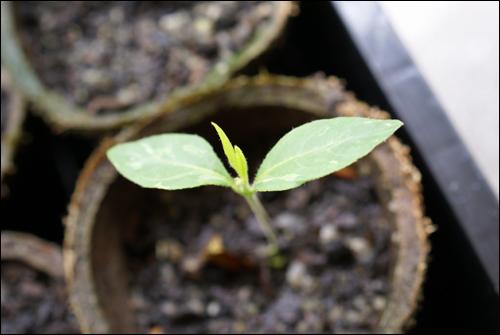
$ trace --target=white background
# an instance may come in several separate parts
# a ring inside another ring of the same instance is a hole
[[[394,28],[443,106],[452,122],[498,197],[499,187],[499,2],[450,2],[412,1],[408,2],[380,1],[381,5],[388,16]]]

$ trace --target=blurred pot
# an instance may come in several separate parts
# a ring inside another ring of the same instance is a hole
[[[289,17],[297,12],[297,7],[295,3],[287,1],[270,2],[272,10],[269,21],[265,26],[257,28],[249,42],[240,50],[236,51],[228,60],[219,60],[198,83],[191,85],[177,88],[152,102],[142,103],[124,110],[114,110],[110,106],[103,115],[87,113],[83,106],[76,105],[51,88],[46,86],[34,69],[27,56],[28,50],[24,50],[17,32],[21,27],[16,25],[16,17],[14,13],[14,3],[5,0],[1,5],[2,62],[14,75],[15,84],[29,100],[33,102],[36,111],[57,131],[71,130],[88,133],[99,133],[113,129],[158,115],[163,112],[163,105],[167,100],[174,99],[189,93],[194,87],[203,86],[209,87],[221,84],[235,74],[252,65],[273,46],[285,29]]]
[[[1,73],[2,107],[1,151],[1,170],[2,198],[5,194],[4,185],[4,176],[14,171],[14,158],[22,133],[22,127],[25,116],[25,109],[24,102],[20,94],[13,88],[7,71],[2,67]]]

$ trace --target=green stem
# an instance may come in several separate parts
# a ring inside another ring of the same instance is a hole
[[[244,197],[249,205],[267,238],[269,242],[273,252],[275,252],[278,250],[277,245],[277,239],[271,226],[269,217],[265,209],[259,199],[257,193],[246,195]]]

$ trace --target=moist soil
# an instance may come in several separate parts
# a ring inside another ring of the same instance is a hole
[[[75,334],[79,333],[76,320],[69,310],[66,297],[65,288],[63,280],[57,280],[35,270],[19,262],[3,261],[1,268],[1,334],[30,334],[34,333],[45,334],[61,333],[66,334],[70,333]]]
[[[270,20],[274,4],[270,2],[248,1],[237,2],[229,1],[186,2],[178,1],[155,2],[151,1],[101,1],[97,2],[79,1],[69,3],[25,1],[16,6],[16,14],[23,28],[21,38],[36,71],[48,88],[56,91],[77,105],[82,106],[90,113],[100,113],[111,110],[118,111],[160,98],[175,88],[199,83],[212,68],[221,61],[226,61],[241,50],[254,37],[258,27],[266,25]]]
[[[265,257],[266,241],[257,223],[243,199],[226,189],[211,187],[174,192],[162,192],[155,195],[156,204],[151,200],[138,215],[140,224],[131,225],[124,231],[130,278],[130,303],[135,312],[138,329],[143,332],[160,333],[223,333],[246,332],[284,333],[291,332],[366,332],[373,331],[385,307],[391,286],[390,280],[396,249],[391,238],[393,229],[377,198],[372,177],[348,174],[349,180],[331,176],[309,183],[292,191],[261,194],[262,201],[273,219],[272,224],[278,236],[281,259]],[[152,214],[152,208],[159,211]]]

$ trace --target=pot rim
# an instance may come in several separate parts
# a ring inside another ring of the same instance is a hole
[[[2,71],[1,80],[2,90],[5,90],[9,96],[9,113],[7,123],[5,127],[5,132],[2,136],[1,141],[1,172],[2,192],[2,196],[4,196],[4,187],[3,182],[5,176],[14,172],[14,157],[22,135],[22,127],[26,115],[25,108],[25,104],[24,100],[19,93],[12,86],[10,76],[5,68],[2,67],[1,73]]]
[[[11,231],[1,231],[1,261],[18,261],[41,272],[56,279],[64,279],[62,248],[51,242],[47,241],[28,233]]]

